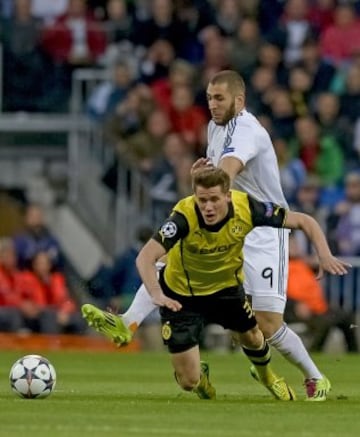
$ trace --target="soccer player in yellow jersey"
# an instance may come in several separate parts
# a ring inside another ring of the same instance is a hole
[[[267,226],[278,228],[302,229],[314,244],[319,257],[321,275],[324,270],[332,274],[344,275],[350,266],[334,257],[331,253],[324,234],[316,221],[310,216],[290,211],[271,202],[260,202],[244,192],[230,190],[230,177],[223,169],[211,167],[205,167],[193,172],[193,195],[185,198],[176,204],[171,215],[162,225],[157,233],[147,242],[138,255],[136,263],[143,282],[154,303],[160,307],[163,339],[169,350],[177,382],[184,390],[196,392],[200,398],[211,399],[215,397],[215,390],[209,382],[209,364],[200,361],[199,343],[204,325],[208,323],[216,323],[234,332],[234,337],[242,347],[246,355],[255,367],[260,381],[278,400],[294,400],[294,393],[284,380],[274,373],[269,364],[271,357],[269,346],[259,328],[243,288],[243,256],[242,252],[245,236],[256,226]],[[156,263],[167,252],[167,263],[158,276]]]

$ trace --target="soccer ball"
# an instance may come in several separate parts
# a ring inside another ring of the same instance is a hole
[[[26,355],[15,362],[11,368],[9,377],[12,390],[20,397],[32,399],[35,398],[44,398],[50,395],[56,384],[56,373],[52,364],[45,358],[39,355]]]

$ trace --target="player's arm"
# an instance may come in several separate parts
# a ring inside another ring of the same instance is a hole
[[[319,258],[319,269],[318,278],[322,278],[323,270],[335,275],[342,275],[347,273],[348,269],[351,265],[340,260],[333,256],[328,245],[325,235],[317,221],[309,215],[303,213],[288,211],[285,216],[284,227],[292,229],[301,229],[307,236],[310,239],[316,250]]]
[[[136,265],[143,282],[148,292],[151,296],[154,303],[162,307],[163,299],[163,292],[159,283],[157,275],[156,263],[160,258],[166,254],[165,248],[158,242],[152,238],[143,246],[137,257],[136,261]]]
[[[322,277],[324,270],[335,275],[342,275],[347,273],[348,269],[351,265],[343,262],[332,255],[326,239],[325,235],[317,221],[307,214],[300,213],[287,210],[271,202],[260,202],[248,195],[249,205],[254,226],[269,226],[279,228],[300,229],[304,232],[314,245],[319,258],[319,269],[318,280]]]
[[[245,167],[243,163],[240,159],[233,157],[226,157],[226,156],[221,159],[219,163],[219,167],[223,169],[230,177],[231,181],[231,185],[233,185],[233,182],[235,178],[238,174],[242,172]]]
[[[175,245],[177,241],[185,236],[188,231],[188,225],[186,219],[180,214],[174,213],[170,218],[166,220],[155,235],[143,246],[138,255],[136,261],[136,265],[142,280],[148,292],[151,296],[154,303],[159,306],[165,306],[173,311],[177,311],[181,309],[181,304],[177,301],[169,298],[165,296],[159,282],[157,273],[156,262],[163,258],[170,249]]]

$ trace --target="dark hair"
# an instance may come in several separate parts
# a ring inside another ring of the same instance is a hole
[[[225,171],[220,168],[214,167],[205,167],[199,169],[195,171],[192,177],[192,183],[193,189],[195,192],[197,185],[206,188],[211,188],[219,185],[224,193],[228,192],[230,188],[230,177]]]
[[[246,88],[244,80],[240,74],[233,70],[222,70],[214,75],[211,79],[209,83],[212,85],[226,83],[231,93],[235,95],[238,94],[245,94]]]

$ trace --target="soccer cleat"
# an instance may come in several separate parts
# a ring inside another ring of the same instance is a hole
[[[255,367],[256,366],[250,366],[250,372],[251,376],[258,382],[266,387],[275,398],[275,399],[285,401],[292,401],[296,400],[296,395],[293,389],[285,382],[284,378],[276,378],[273,382],[268,384],[262,381],[261,380]]]
[[[198,396],[201,399],[215,399],[216,397],[216,390],[211,384],[209,380],[209,366],[207,362],[202,361],[200,362],[201,370],[201,377],[197,387],[193,390]]]
[[[319,402],[327,400],[327,396],[331,389],[331,384],[327,377],[326,378],[323,374],[323,378],[319,379],[306,379],[304,383],[306,390],[306,401],[313,401]]]
[[[107,337],[118,346],[126,345],[132,341],[132,333],[128,327],[124,323],[121,317],[105,311],[101,310],[95,306],[90,304],[85,304],[81,306],[82,315],[87,321],[88,325]]]

